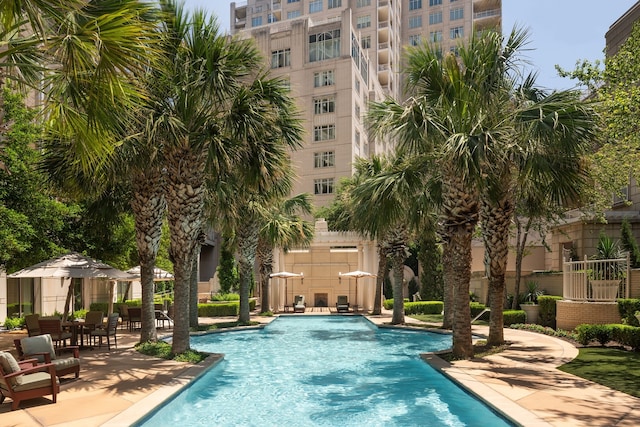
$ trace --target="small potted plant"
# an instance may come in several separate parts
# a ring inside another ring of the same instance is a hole
[[[625,272],[616,261],[608,261],[622,258],[623,256],[619,242],[612,239],[602,232],[598,242],[596,258],[594,259],[603,261],[603,263],[598,263],[590,273],[589,281],[591,288],[591,295],[594,300],[615,300],[621,280],[625,277]]]
[[[538,297],[544,294],[544,292],[540,290],[537,282],[533,281],[528,281],[526,284],[527,289],[524,295],[524,301],[520,304],[520,308],[526,313],[526,323],[537,323],[539,314]]]

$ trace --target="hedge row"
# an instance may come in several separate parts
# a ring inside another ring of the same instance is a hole
[[[504,310],[503,313],[503,322],[504,326],[509,326],[513,324],[525,323],[526,317],[526,313],[522,310]]]
[[[218,303],[213,304],[209,303],[204,303],[198,304],[198,316],[201,317],[233,316],[237,316],[239,313],[239,300],[238,302]],[[250,310],[252,311],[255,309],[256,301],[255,299],[250,299]]]
[[[635,351],[640,351],[640,327],[618,324],[597,325],[587,324],[583,324],[576,327],[576,338],[580,344],[587,345],[592,342],[596,341],[603,346],[612,341],[618,342],[622,345],[630,347]]]
[[[635,316],[635,312],[640,310],[640,299],[618,299],[618,309],[623,323],[627,325],[636,326],[640,326],[640,322],[638,320]]]
[[[440,301],[419,301],[417,302],[409,302],[404,304],[405,315],[420,314],[442,314],[444,304]]]
[[[539,316],[538,321],[540,325],[553,328],[554,330],[556,327],[556,301],[564,299],[562,296],[540,295],[538,298],[539,312]]]

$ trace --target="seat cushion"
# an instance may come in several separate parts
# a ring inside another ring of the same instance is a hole
[[[31,337],[22,338],[21,343],[22,349],[27,359],[31,355],[37,353],[49,353],[52,361],[56,359],[56,355],[51,337],[48,333],[44,335],[42,335]],[[44,356],[40,355],[34,357],[36,357],[40,363],[45,361]]]
[[[18,363],[12,354],[4,351],[0,351],[0,365],[5,374],[9,374],[17,372],[21,370]],[[9,379],[11,387],[18,384],[18,377],[14,377]]]
[[[51,379],[51,375],[47,372],[36,372],[34,373],[28,374],[20,376],[21,380],[22,380],[20,384],[15,386],[13,391],[22,391],[35,389],[49,387],[52,385]],[[56,377],[56,382],[58,381]]]
[[[55,367],[56,371],[60,371],[62,370],[80,365],[80,359],[72,357],[66,357],[64,358],[60,358],[52,361],[52,362]]]

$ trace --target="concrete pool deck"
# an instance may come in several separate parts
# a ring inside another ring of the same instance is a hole
[[[428,355],[423,356],[433,365],[521,425],[529,427],[548,426],[613,426],[628,427],[640,425],[640,399],[604,387],[560,371],[554,368],[577,356],[577,349],[565,341],[539,334],[517,330],[505,329],[505,339],[513,343],[503,352],[474,361],[458,361],[451,365]],[[10,411],[10,398],[0,405],[0,425],[16,427],[47,426],[83,427],[96,426],[128,426],[204,371],[209,365],[218,361],[220,356],[209,357],[205,366],[194,366],[178,362],[160,360],[141,355],[132,349],[140,335],[118,329],[118,348],[107,352],[107,348],[81,351],[82,366],[79,380],[63,380],[56,404],[50,404],[48,399],[40,398],[23,402],[19,410]],[[12,339],[24,337],[24,333],[0,333],[0,349],[14,352]],[[369,320],[379,325],[388,323],[391,317],[390,312],[379,316],[368,316]],[[201,323],[236,320],[232,318],[214,319],[201,317]],[[474,334],[486,334],[488,327],[473,326]],[[328,314],[323,310],[309,310],[303,315]],[[267,323],[274,319],[252,316],[252,320]],[[420,323],[407,317],[407,322]],[[167,331],[159,330],[159,336]]]

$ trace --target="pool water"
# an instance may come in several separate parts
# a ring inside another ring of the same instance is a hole
[[[294,316],[278,318],[262,330],[219,333],[193,337],[190,344],[194,349],[225,354],[225,359],[164,405],[141,425],[148,426],[339,426],[508,426],[512,425],[421,360],[418,354],[450,347],[452,338],[448,335],[419,331],[379,329],[359,316]]]

